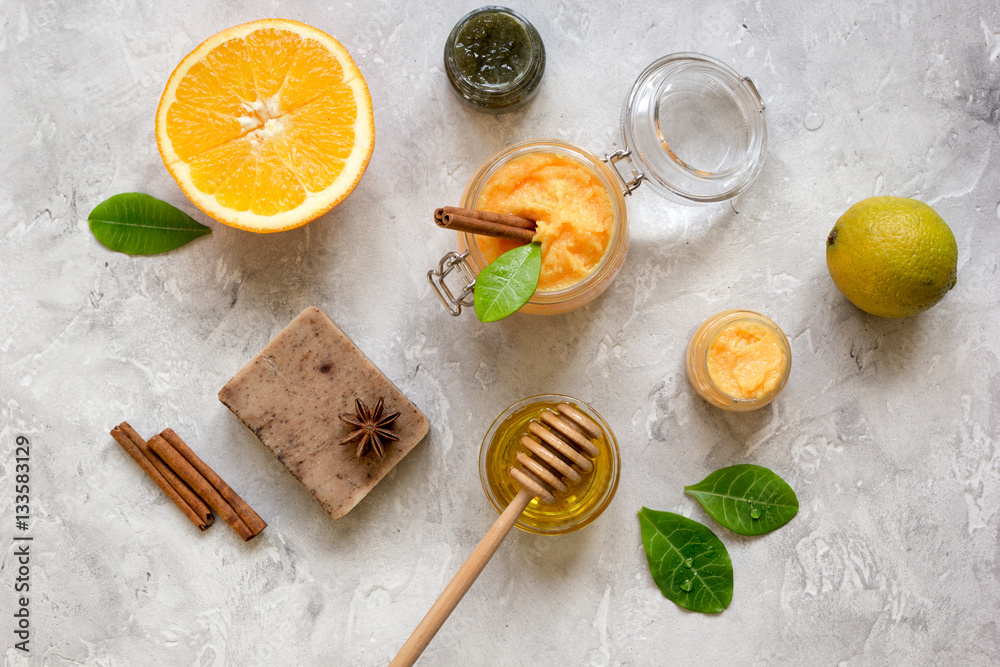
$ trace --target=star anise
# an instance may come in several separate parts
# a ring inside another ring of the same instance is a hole
[[[401,413],[396,412],[383,417],[383,398],[380,397],[371,412],[360,399],[356,399],[356,415],[346,413],[339,415],[340,419],[357,428],[337,444],[345,445],[360,438],[356,454],[357,459],[361,459],[369,449],[377,454],[380,460],[384,460],[386,441],[399,441],[398,437],[389,430]]]

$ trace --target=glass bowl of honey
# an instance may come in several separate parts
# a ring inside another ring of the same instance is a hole
[[[594,521],[610,503],[616,493],[620,474],[620,452],[614,433],[599,413],[582,401],[563,395],[547,394],[529,397],[512,404],[497,417],[484,437],[480,452],[480,477],[486,497],[498,512],[502,512],[519,491],[519,485],[509,474],[510,469],[521,465],[515,460],[518,453],[527,451],[521,441],[531,422],[538,421],[543,411],[555,412],[558,404],[568,404],[593,421],[601,430],[600,437],[589,439],[599,452],[592,460],[593,470],[582,476],[582,480],[561,493],[555,493],[555,504],[548,504],[535,497],[516,521],[517,527],[527,532],[546,535],[557,535],[576,531]]]

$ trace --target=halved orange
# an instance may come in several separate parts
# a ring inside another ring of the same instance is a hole
[[[322,31],[299,22],[282,19],[265,19],[229,28],[207,39],[181,61],[170,77],[160,101],[156,118],[157,145],[167,168],[189,199],[209,216],[227,225],[255,232],[275,232],[302,226],[336,206],[354,190],[367,166],[374,146],[374,122],[371,98],[363,76],[342,44]]]

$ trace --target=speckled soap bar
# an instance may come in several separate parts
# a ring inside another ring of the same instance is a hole
[[[309,307],[300,314],[222,388],[218,397],[317,499],[334,519],[345,516],[429,431],[428,420],[328,317],[315,307]],[[355,398],[360,398],[370,409],[380,397],[384,399],[385,414],[400,412],[393,429],[400,441],[388,443],[383,461],[371,453],[359,460],[355,458],[356,445],[337,445],[352,429],[338,418],[341,413],[355,413]]]

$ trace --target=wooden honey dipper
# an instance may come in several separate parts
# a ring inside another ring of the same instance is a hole
[[[510,468],[510,476],[521,485],[519,491],[463,564],[391,662],[390,667],[412,666],[469,589],[529,503],[536,497],[546,504],[554,504],[556,493],[562,493],[578,483],[594,469],[590,459],[599,455],[599,449],[590,441],[603,435],[601,427],[573,406],[561,402],[556,408],[559,414],[543,409],[538,421],[532,420],[520,441],[530,453],[519,452],[515,458],[524,468]]]

